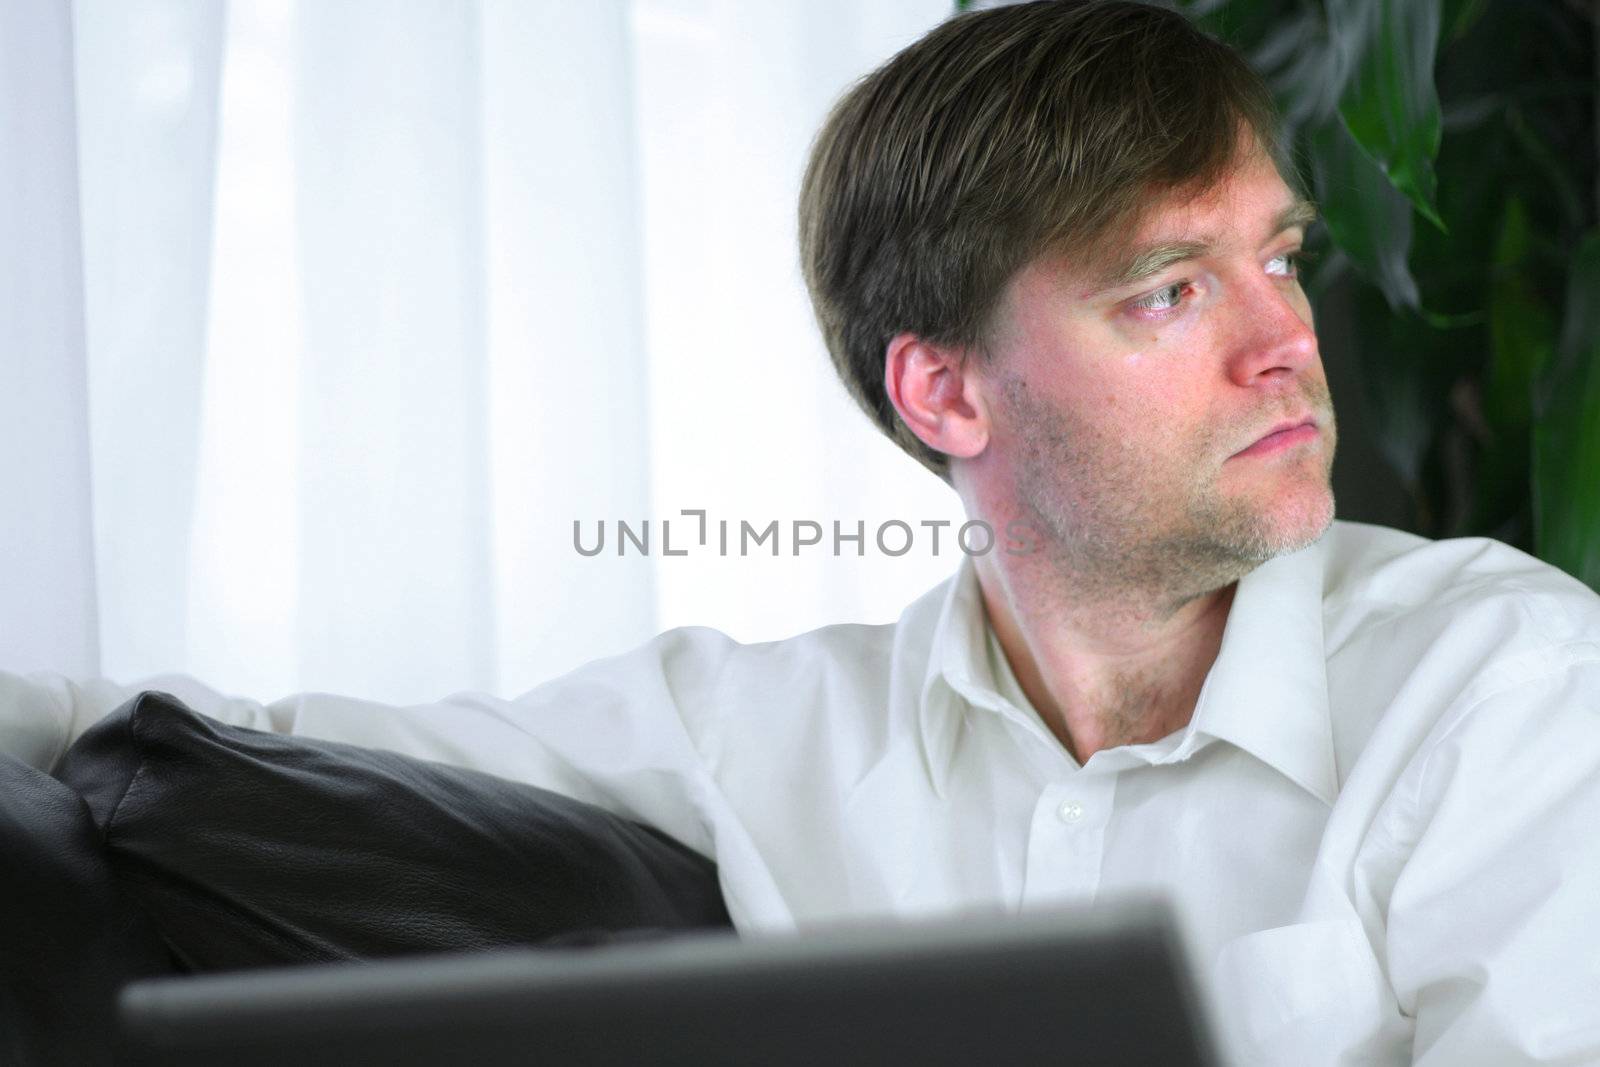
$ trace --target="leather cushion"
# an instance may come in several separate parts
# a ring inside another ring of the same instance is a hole
[[[729,926],[713,863],[659,832],[547,790],[392,753],[227,726],[193,712],[172,696],[149,691],[130,701],[80,738],[64,757],[57,774],[85,799],[129,894],[153,917],[179,962],[197,971],[527,944],[604,940],[621,932]]]
[[[11,757],[0,755],[0,856],[5,864],[0,877],[0,1063],[93,1065],[111,1062],[114,997],[128,979],[172,973],[173,963],[149,920],[117,892],[112,867],[85,803],[61,782]]]

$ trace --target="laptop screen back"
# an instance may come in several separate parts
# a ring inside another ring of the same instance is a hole
[[[1212,1065],[1216,1059],[1170,917],[1154,904],[1114,909],[833,931],[803,936],[738,939],[726,933],[590,949],[524,950],[140,982],[123,992],[123,1036],[129,1063],[178,1065],[436,1064],[761,1064],[835,1067],[840,1064]]]

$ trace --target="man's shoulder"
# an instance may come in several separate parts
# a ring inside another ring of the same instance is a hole
[[[765,678],[799,672],[820,676],[841,671],[848,672],[865,668],[879,672],[892,654],[898,624],[837,623],[781,638],[759,641],[742,641],[720,630],[703,626],[683,626],[666,630],[645,646],[650,654],[677,668],[738,677]]]
[[[744,641],[713,627],[692,625],[669,628],[633,650],[589,663],[567,678],[627,679],[656,678],[682,701],[727,703],[767,695],[789,701],[809,690],[855,684],[882,687],[895,652],[897,624],[840,623],[774,640]]]
[[[904,608],[897,620],[878,623],[842,622],[771,640],[743,641],[718,629],[702,626],[684,626],[668,629],[634,653],[668,662],[681,669],[767,684],[772,678],[802,675],[814,681],[856,678],[879,689],[889,684],[892,671],[925,671],[935,637],[950,606],[952,594],[961,577],[959,572],[933,586]]]
[[[1381,527],[1341,522],[1324,543],[1324,621],[1329,693],[1335,712],[1335,734],[1347,767],[1370,736],[1383,738],[1378,748],[1393,754],[1415,752],[1419,766],[1467,723],[1483,719],[1482,708],[1499,708],[1502,723],[1507,713],[1526,734],[1557,731],[1566,706],[1550,694],[1594,693],[1600,673],[1600,597],[1574,578],[1506,544],[1482,537],[1434,541]]]
[[[1507,544],[1485,537],[1433,540],[1381,526],[1339,521],[1325,538],[1323,599],[1329,647],[1333,649],[1373,627],[1405,626],[1444,633],[1465,628],[1489,628],[1507,637],[1545,645],[1570,641],[1600,641],[1600,596],[1572,576]]]
[[[1425,796],[1433,797],[1448,786],[1463,794],[1487,797],[1565,767],[1595,765],[1600,755],[1594,723],[1600,695],[1600,597],[1574,578],[1508,545],[1487,538],[1429,539],[1380,527],[1341,522],[1323,541],[1326,676],[1341,800],[1353,827],[1372,826],[1377,807],[1390,804],[1381,841],[1416,840]],[[1508,754],[1518,752],[1522,770],[1510,770]]]

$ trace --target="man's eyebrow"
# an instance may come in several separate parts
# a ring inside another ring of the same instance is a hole
[[[1139,249],[1095,284],[1092,295],[1126,287],[1158,274],[1177,263],[1203,255],[1210,250],[1214,242],[1210,240],[1185,240],[1155,244]],[[1319,212],[1315,205],[1308,200],[1296,199],[1275,216],[1268,237],[1296,228],[1307,229],[1319,219]]]
[[[1276,216],[1273,225],[1272,236],[1292,228],[1308,229],[1320,219],[1320,212],[1314,203],[1301,199],[1297,199]]]

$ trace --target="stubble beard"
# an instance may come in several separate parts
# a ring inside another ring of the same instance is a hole
[[[1026,440],[1017,464],[1019,517],[1035,529],[1037,551],[1026,559],[1031,580],[1060,583],[1059,593],[1073,601],[1094,600],[1146,614],[1167,615],[1190,601],[1231,584],[1272,558],[1305,548],[1320,538],[1333,520],[1333,500],[1329,482],[1336,432],[1325,383],[1305,381],[1301,398],[1317,413],[1322,433],[1322,461],[1295,486],[1298,507],[1288,515],[1255,498],[1223,494],[1217,486],[1215,466],[1185,469],[1176,455],[1167,466],[1152,470],[1148,457],[1064,419],[1061,412],[1036,403],[1022,390],[1006,390],[1012,418]],[[1225,456],[1239,428],[1210,433],[1186,450],[1189,457]],[[1179,505],[1151,508],[1151,501],[1178,501]],[[1291,460],[1308,467],[1315,461],[1302,457]]]

